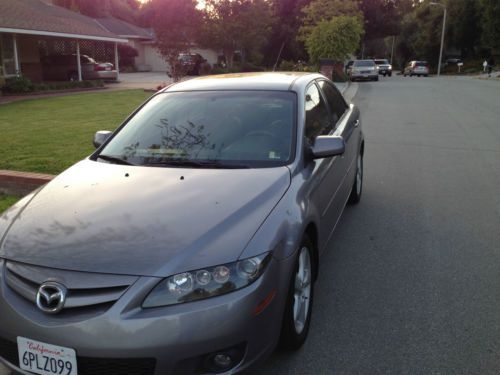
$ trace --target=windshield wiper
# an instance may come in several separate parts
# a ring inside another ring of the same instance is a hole
[[[167,166],[184,167],[203,168],[226,169],[244,169],[251,168],[251,166],[247,164],[233,163],[223,163],[219,161],[211,161],[189,160],[170,160],[166,161],[149,161],[143,165],[154,166]]]
[[[99,157],[98,158],[108,161],[113,162],[117,164],[126,165],[136,165],[123,159],[116,157],[108,155],[101,154],[97,156]]]

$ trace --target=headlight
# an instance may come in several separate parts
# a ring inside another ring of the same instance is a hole
[[[271,253],[265,253],[258,256],[237,261],[233,263],[221,265],[193,271],[180,273],[169,277],[161,281],[150,293],[143,302],[142,307],[147,308],[171,305],[203,299],[228,293],[242,288],[249,285],[259,278],[262,274],[271,257]]]
[[[389,70],[392,70],[392,65],[389,65]]]

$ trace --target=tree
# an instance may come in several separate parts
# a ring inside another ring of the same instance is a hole
[[[478,0],[480,13],[481,15],[480,19],[482,32],[481,35],[481,41],[484,48],[492,50],[500,47],[500,1],[496,0]]]
[[[179,60],[179,53],[188,52],[196,37],[197,33],[197,27],[200,23],[200,16],[199,11],[195,8],[197,4],[195,0],[153,0],[152,5],[154,8],[153,28],[156,36],[156,45],[160,53],[168,63],[170,67],[170,74],[176,81],[186,74]]]
[[[313,27],[305,42],[306,48],[313,63],[317,63],[320,58],[329,58],[337,60],[344,60],[358,48],[363,32],[363,25],[359,18],[354,16],[338,16],[328,20],[323,20]]]
[[[241,50],[244,60],[248,55],[255,60],[259,60],[259,50],[264,44],[271,29],[272,17],[270,6],[266,0],[206,0],[203,12],[204,18],[204,27],[199,39],[201,45],[212,48],[222,50],[229,68],[233,65],[233,55],[236,50]]]
[[[295,61],[308,58],[302,41],[297,40],[298,31],[301,25],[302,9],[312,1],[310,0],[272,0],[272,10],[274,21],[272,26],[272,30],[265,46],[264,53],[265,63],[269,66],[274,65],[279,57],[285,60],[291,60]]]
[[[299,40],[306,41],[306,40],[314,28],[322,21],[330,21],[333,17],[342,16],[350,16],[358,18],[361,22],[363,19],[363,15],[360,10],[356,1],[350,0],[315,0],[301,10],[303,15],[301,26],[299,30]]]
[[[480,9],[476,0],[454,0],[447,2],[448,16],[447,20],[446,39],[447,45],[455,47],[460,50],[461,57],[475,56],[476,50],[481,38]]]

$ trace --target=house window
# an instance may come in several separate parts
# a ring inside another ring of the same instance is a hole
[[[9,76],[16,75],[15,61],[14,56],[14,49],[13,34],[1,34],[0,41],[0,75]]]

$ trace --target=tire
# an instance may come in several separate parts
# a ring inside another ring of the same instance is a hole
[[[313,258],[313,244],[307,235],[304,235],[296,257],[294,268],[290,282],[289,289],[282,325],[280,340],[280,346],[287,350],[297,350],[303,345],[307,337],[309,330],[313,303],[314,289]],[[305,279],[305,283],[301,283],[300,279]]]
[[[404,77],[407,77],[407,74],[403,74]]]
[[[379,77],[378,76],[373,80],[375,81],[379,81]]]
[[[392,73],[389,73],[388,76],[391,77],[392,77]]]
[[[356,162],[356,173],[354,181],[348,202],[351,204],[358,204],[361,199],[363,184],[363,157],[361,153],[359,153]]]

